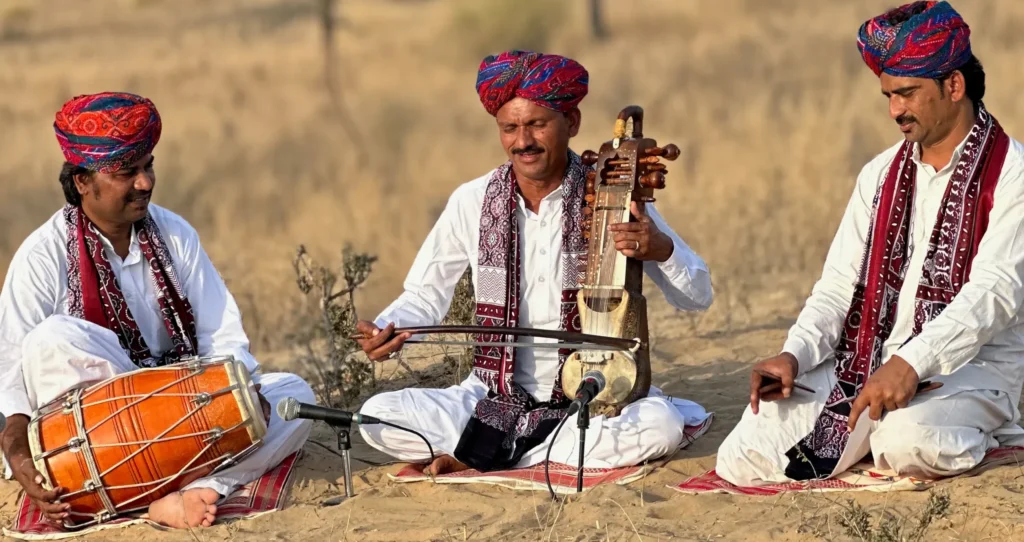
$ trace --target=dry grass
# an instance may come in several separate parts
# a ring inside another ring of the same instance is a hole
[[[0,150],[0,273],[23,238],[61,205],[56,177],[61,159],[51,129],[53,113],[71,95],[110,89],[132,90],[153,98],[165,118],[165,132],[157,152],[157,201],[192,221],[250,321],[260,319],[254,347],[262,356],[283,346],[294,325],[289,318],[301,301],[292,284],[290,261],[294,247],[303,242],[321,260],[347,243],[381,258],[356,303],[369,316],[395,298],[417,248],[455,186],[484,173],[504,159],[491,120],[480,107],[472,86],[482,53],[515,46],[537,46],[578,58],[591,72],[591,95],[583,102],[584,126],[574,148],[594,148],[609,137],[614,114],[624,105],[637,102],[648,111],[647,132],[660,141],[677,143],[685,153],[672,169],[658,205],[673,226],[710,263],[718,295],[715,307],[694,326],[706,331],[745,325],[778,307],[750,307],[750,298],[762,292],[789,312],[814,280],[860,165],[898,139],[874,80],[857,55],[853,37],[859,22],[893,2],[719,0],[711,3],[649,0],[640,9],[623,2],[607,2],[610,39],[599,43],[590,38],[584,2],[500,2],[486,15],[477,2],[349,0],[339,3],[336,45],[340,90],[371,158],[360,166],[357,147],[333,116],[322,76],[322,40],[317,2],[269,0],[178,1],[118,0],[70,5],[60,0],[5,4],[0,17],[2,28],[16,28],[17,39],[0,40]],[[972,25],[975,48],[990,74],[988,105],[1013,135],[1024,126],[1024,103],[1016,98],[1022,37],[1015,29],[1024,19],[1024,4],[1006,0],[958,5]]]

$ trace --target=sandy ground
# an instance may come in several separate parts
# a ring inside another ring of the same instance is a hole
[[[875,81],[856,53],[855,32],[863,20],[896,3],[892,0],[752,0],[608,2],[609,40],[591,38],[582,0],[340,0],[333,47],[334,103],[325,86],[323,37],[314,0],[1,0],[0,8],[0,273],[24,238],[62,204],[56,177],[61,161],[52,131],[53,113],[72,95],[115,89],[147,94],[162,111],[165,129],[157,154],[158,186],[154,200],[188,218],[238,300],[256,353],[270,369],[304,371],[293,359],[294,334],[310,327],[290,266],[299,243],[332,266],[345,243],[380,257],[357,301],[361,314],[372,315],[394,299],[419,244],[453,189],[503,161],[493,127],[472,90],[476,67],[485,54],[517,46],[574,55],[591,72],[591,92],[582,105],[584,124],[574,148],[595,148],[610,136],[614,116],[625,104],[638,103],[647,110],[645,133],[684,149],[657,204],[667,221],[709,262],[717,295],[711,311],[698,315],[674,313],[651,291],[655,383],[670,393],[693,399],[717,414],[713,430],[647,478],[625,487],[604,487],[557,506],[543,495],[479,486],[394,485],[385,476],[397,466],[361,469],[354,500],[329,508],[317,504],[339,492],[340,461],[310,444],[286,511],[186,535],[136,527],[90,537],[117,541],[182,540],[844,540],[849,498],[867,508],[872,526],[887,512],[917,520],[929,494],[788,495],[769,499],[680,495],[664,487],[713,467],[715,450],[742,412],[749,364],[776,352],[816,277],[858,171],[868,159],[899,140]],[[955,3],[973,27],[972,41],[989,74],[986,105],[1018,140],[1024,127],[1022,3],[1015,0]],[[1023,469],[1004,467],[973,478],[942,483],[951,500],[951,516],[934,523],[924,540],[1022,540]],[[13,483],[0,482],[0,522],[9,523],[20,491]],[[357,132],[354,136],[331,104],[343,106]],[[332,445],[331,433],[320,428],[313,438]],[[359,445],[356,456],[381,459]],[[384,373],[405,374],[390,363]]]

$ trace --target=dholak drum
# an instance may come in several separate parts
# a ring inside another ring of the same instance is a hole
[[[29,441],[36,469],[44,476],[46,489],[59,486],[67,489],[60,501],[72,504],[65,526],[73,529],[104,522],[120,515],[145,510],[150,503],[196,480],[236,463],[261,445],[267,429],[258,397],[245,365],[229,356],[213,358],[191,358],[175,364],[123,374],[85,388],[73,390],[41,407],[33,415],[29,425]]]

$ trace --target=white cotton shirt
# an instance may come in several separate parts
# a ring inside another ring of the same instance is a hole
[[[421,247],[405,280],[403,293],[379,315],[374,324],[382,328],[392,322],[398,327],[434,325],[440,323],[448,311],[456,285],[469,265],[472,269],[474,288],[478,292],[478,255],[481,209],[491,172],[457,188]],[[562,289],[562,189],[558,188],[542,200],[536,213],[526,209],[524,200],[519,195],[516,214],[521,234],[521,299],[519,328],[559,330]],[[709,273],[705,264],[666,223],[651,203],[645,207],[656,226],[674,241],[673,255],[665,262],[644,262],[644,271],[664,294],[670,305],[681,310],[705,310],[711,305],[713,294]],[[558,367],[557,349],[517,348],[514,380],[541,402],[550,398]],[[549,339],[521,337],[520,342],[556,342]]]
[[[49,315],[67,315],[67,230],[62,209],[25,240],[13,257],[0,296],[0,412],[6,415],[32,414],[22,373],[22,363],[32,363],[22,357],[22,343],[26,335]],[[241,316],[235,301],[201,245],[197,232],[182,217],[151,203],[148,210],[159,228],[171,256],[176,274],[195,315],[200,356],[232,355],[254,372],[259,365],[249,351],[249,341],[242,327]],[[157,358],[172,347],[160,313],[152,272],[146,263],[133,229],[129,253],[124,260],[117,256],[110,242],[101,235],[105,252],[129,308],[152,354]]]
[[[915,368],[920,378],[944,383],[943,394],[970,389],[988,389],[1007,392],[1016,406],[1024,383],[1024,326],[1019,314],[1024,304],[1024,146],[1012,138],[993,197],[994,201],[987,228],[974,259],[968,281],[941,314],[923,326],[921,334],[912,339],[915,298],[931,233],[935,226],[944,193],[967,139],[957,147],[949,164],[938,170],[920,161],[920,149],[916,144],[912,159],[917,169],[912,215],[908,270],[899,297],[893,332],[883,346],[882,362],[897,354]],[[834,353],[853,294],[870,225],[873,198],[899,151],[899,143],[882,153],[864,167],[825,262],[823,272],[789,334],[783,350],[797,357],[802,374],[826,360],[834,361]]]

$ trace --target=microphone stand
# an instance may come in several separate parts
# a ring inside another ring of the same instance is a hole
[[[354,496],[354,492],[352,480],[351,455],[350,456],[351,444],[350,432],[352,426],[348,424],[343,425],[339,424],[333,426],[338,430],[337,434],[338,438],[338,447],[341,452],[343,461],[344,481],[346,498],[350,498]]]
[[[589,426],[589,403],[584,403],[578,414],[579,445],[577,477],[577,493],[583,492],[583,470],[585,450],[585,439],[586,431]]]

